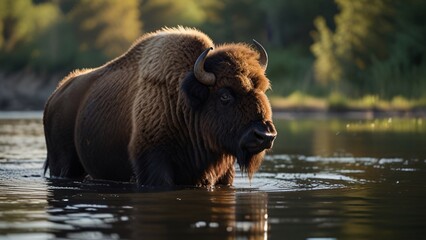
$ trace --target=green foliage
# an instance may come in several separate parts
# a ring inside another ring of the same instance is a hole
[[[312,57],[301,54],[302,49],[295,47],[284,49],[271,49],[269,52],[269,62],[267,71],[267,75],[273,86],[271,94],[274,95],[288,95],[296,91],[310,92],[314,90],[312,86],[312,76],[311,65],[313,60]]]
[[[333,33],[331,31],[326,25],[325,19],[322,17],[318,17],[315,21],[315,25],[318,32],[314,34],[315,43],[311,47],[311,49],[316,58],[314,65],[316,79],[321,83],[326,84],[329,82],[337,82],[341,80],[343,75],[343,67],[340,60],[340,57],[337,52],[337,44],[334,39]]]
[[[417,0],[407,2],[411,4],[399,4],[395,6],[400,10],[396,13],[395,22],[395,29],[389,49],[389,57],[384,59],[373,58],[373,63],[369,71],[369,80],[370,84],[368,90],[373,91],[377,89],[381,90],[377,93],[386,98],[390,98],[394,96],[401,95],[413,98],[419,98],[426,95],[426,81],[423,80],[426,76],[426,44],[426,30],[424,27],[426,24],[426,17],[423,16],[426,9],[426,2]]]
[[[41,53],[37,46],[37,41],[49,28],[53,26],[60,16],[60,13],[54,5],[50,3],[45,3],[37,5],[33,5],[30,0],[5,0],[0,2],[0,28],[1,32],[0,37],[0,61],[9,63],[1,66],[7,70],[15,70],[26,66],[30,62],[36,62],[38,59]]]
[[[314,63],[315,75],[316,80],[331,87],[351,96],[361,96],[367,94],[377,95],[383,98],[390,99],[395,96],[401,95],[411,98],[418,98],[426,94],[426,82],[421,80],[426,76],[426,54],[424,42],[426,42],[426,32],[424,28],[426,21],[424,14],[426,10],[426,2],[419,0],[413,0],[405,2],[386,0],[378,0],[374,1],[362,0],[355,1],[347,0],[335,0],[341,11],[335,17],[336,30],[332,31],[327,26],[323,18],[319,17],[315,22],[317,30],[313,36],[315,41],[311,49],[316,58]]]
[[[266,39],[265,18],[264,12],[259,10],[260,1],[254,0],[218,0],[213,13],[211,11],[210,18],[206,19],[207,21],[203,23],[202,27],[205,32],[210,35],[213,36],[216,42],[238,41],[249,42],[253,39],[256,39],[261,42],[264,43]]]
[[[315,42],[312,46],[312,50],[316,58],[315,64],[316,76],[319,81],[325,83],[331,82],[348,81],[355,85],[362,86],[363,77],[360,77],[369,63],[372,56],[382,58],[386,56],[386,38],[392,27],[387,20],[392,10],[387,4],[388,0],[378,0],[374,1],[364,0],[355,1],[347,0],[336,0],[337,5],[341,8],[341,12],[335,17],[336,29],[333,33],[327,26],[323,18],[320,17],[316,19],[315,23],[317,30],[315,36]]]
[[[300,109],[303,110],[307,109],[318,110],[326,109],[327,107],[327,102],[322,98],[315,97],[304,93],[299,91],[295,91],[286,97],[272,96],[271,99],[271,104],[274,109],[292,109],[296,110]]]
[[[139,19],[138,0],[120,1],[111,0],[107,1],[90,1],[82,0],[73,2],[43,1],[37,4],[29,0],[5,0],[0,2],[0,52],[1,69],[5,70],[14,71],[24,68],[28,68],[37,71],[49,71],[62,70],[67,71],[76,67],[89,67],[96,66],[124,52],[141,33],[141,23]]]
[[[119,1],[113,0],[98,1],[86,0],[80,0],[70,12],[68,17],[73,25],[78,41],[78,50],[82,54],[78,56],[77,61],[87,66],[93,65],[95,66],[124,52],[130,45],[141,33],[141,24],[139,21],[138,2],[134,0]]]
[[[265,12],[266,24],[264,27],[266,27],[268,32],[268,40],[275,46],[286,47],[295,44],[303,46],[306,52],[308,50],[307,46],[312,43],[312,38],[310,37],[310,33],[314,28],[313,21],[317,16],[321,15],[326,21],[331,22],[333,16],[337,10],[333,0],[318,0],[312,1],[290,0],[283,1],[271,0],[265,0],[261,1],[258,1],[261,9]]]
[[[2,35],[0,37],[0,45],[1,49],[5,52],[9,52],[18,44],[26,41],[34,36],[33,27],[34,27],[33,16],[35,12],[30,0],[6,0],[1,2],[0,10],[0,14],[1,24],[0,26]]]
[[[212,17],[211,14],[219,8],[222,7],[221,1],[209,0],[200,1],[196,0],[186,0],[182,1],[166,0],[145,0],[141,2],[140,10],[142,22],[146,23],[145,26],[145,31],[149,32],[157,30],[165,26],[171,27],[178,25],[198,27]]]
[[[343,97],[361,99],[364,95],[375,96],[404,105],[398,96],[409,100],[426,98],[426,27],[426,1],[422,0],[355,0],[288,0],[284,1],[266,0],[262,1],[252,0],[128,0],[124,1],[112,0],[99,1],[87,0],[0,0],[0,71],[36,71],[48,74],[59,71],[64,72],[77,68],[98,66],[124,52],[142,33],[156,30],[162,27],[182,25],[199,28],[212,37],[216,43],[240,41],[250,43],[253,38],[261,42],[269,52],[270,61],[267,73],[273,85],[272,96],[286,96],[296,92],[326,98],[331,105],[336,107],[348,104]]]
[[[347,108],[349,104],[348,101],[348,99],[342,94],[340,92],[334,91],[329,95],[328,100],[329,105],[329,109],[336,110],[341,110]]]

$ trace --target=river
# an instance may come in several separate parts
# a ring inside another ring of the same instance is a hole
[[[293,114],[276,114],[275,122],[278,134],[273,150],[268,153],[261,168],[251,181],[239,171],[233,187],[219,187],[212,189],[191,187],[168,189],[147,188],[137,192],[133,184],[101,181],[83,181],[44,178],[42,168],[46,153],[40,112],[2,112],[0,116],[0,239],[218,239],[420,239],[426,237],[426,208],[424,204],[426,197],[426,119],[419,117],[375,117],[360,115],[317,116]]]

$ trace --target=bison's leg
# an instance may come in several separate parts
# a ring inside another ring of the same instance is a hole
[[[67,141],[62,141],[64,142],[54,144],[53,147],[51,144],[47,144],[48,153],[47,158],[46,165],[49,169],[50,175],[52,177],[75,178],[80,178],[85,177],[86,173],[79,160],[74,146]]]
[[[154,150],[148,150],[138,156],[133,162],[134,169],[138,187],[147,186],[171,186],[175,185],[172,167],[169,162],[170,158],[167,153],[167,151],[158,149]]]
[[[75,148],[73,136],[73,124],[71,127],[64,122],[54,118],[53,119],[45,120],[45,127],[46,143],[48,154],[47,156],[46,167],[48,167],[50,172],[50,176],[54,177],[75,178],[84,177],[86,174],[80,162]]]
[[[221,177],[220,177],[216,183],[216,185],[225,185],[229,186],[233,184],[234,177],[235,173],[235,169],[234,165],[232,165],[225,174]]]
[[[49,168],[50,172],[50,176],[54,177],[75,178],[85,177],[86,173],[80,161],[76,150],[74,138],[74,130],[76,118],[80,102],[83,94],[82,87],[75,83],[77,79],[71,79],[60,87],[50,98],[45,107],[43,120],[46,140],[47,152],[48,152],[45,167],[45,169]]]

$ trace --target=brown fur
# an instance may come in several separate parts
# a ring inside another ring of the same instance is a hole
[[[249,156],[238,148],[237,144],[242,134],[253,121],[266,122],[270,131],[275,131],[271,121],[272,115],[268,99],[264,93],[271,86],[258,62],[259,54],[246,44],[230,44],[218,46],[209,55],[205,63],[205,69],[215,74],[217,80],[214,86],[208,87],[198,83],[192,73],[193,65],[198,56],[208,47],[215,47],[210,38],[197,30],[179,27],[163,30],[141,36],[125,54],[98,68],[75,71],[63,79],[46,104],[44,116],[45,131],[48,154],[46,164],[52,176],[67,177],[80,177],[88,174],[95,178],[128,181],[134,174],[139,185],[172,185],[176,184],[197,185],[232,184],[234,173],[234,164],[236,156],[241,167],[247,171],[250,177],[258,168],[263,158],[264,151]],[[231,90],[235,97],[235,102],[229,107],[224,107],[215,100],[223,89]]]

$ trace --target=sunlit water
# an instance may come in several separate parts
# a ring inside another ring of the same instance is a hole
[[[286,115],[275,120],[279,135],[274,148],[268,155],[260,170],[250,182],[244,174],[238,173],[234,186],[211,189],[200,188],[150,189],[137,192],[132,184],[97,181],[82,181],[45,179],[42,175],[42,165],[46,154],[40,113],[0,113],[0,239],[151,239],[155,238],[174,239],[337,239],[426,239],[426,123],[424,118],[384,118],[369,120],[357,117],[337,118],[294,117]]]

